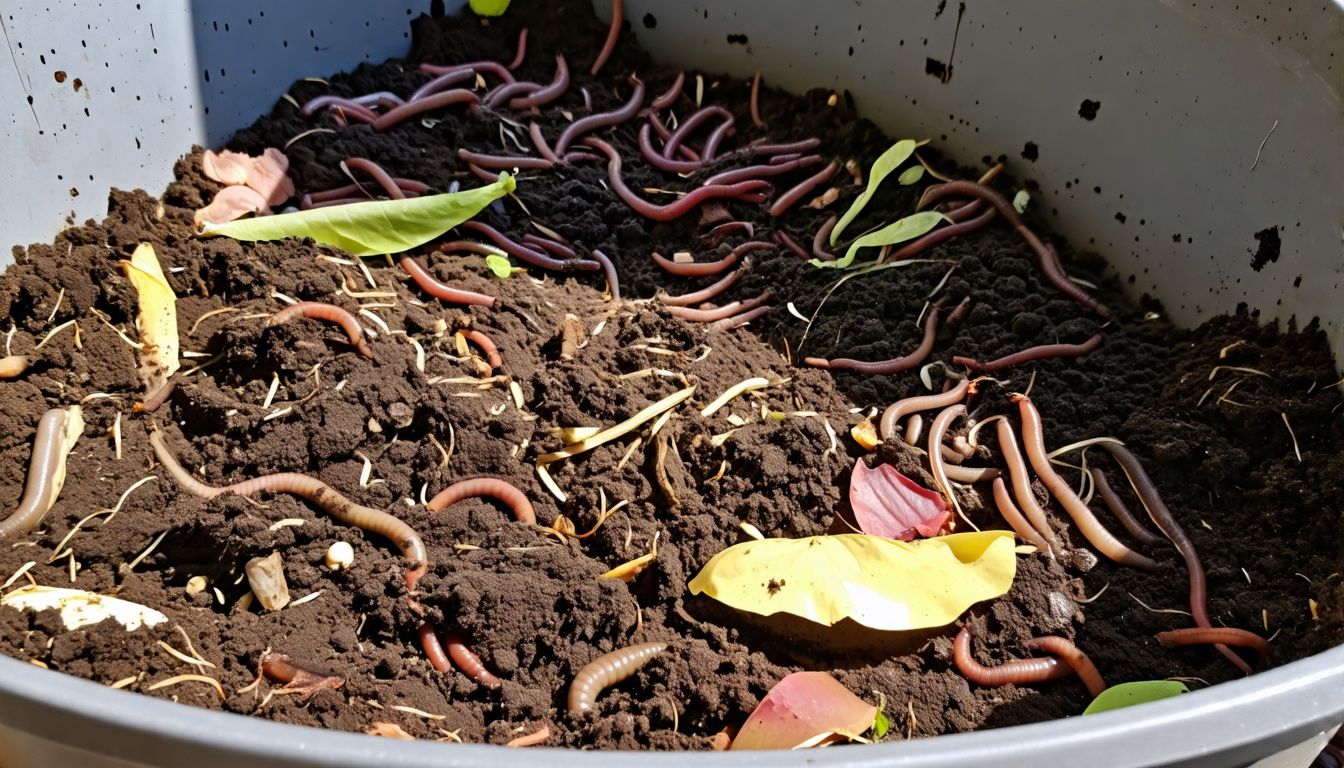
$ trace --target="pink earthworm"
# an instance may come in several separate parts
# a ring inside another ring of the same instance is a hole
[[[530,526],[536,524],[536,516],[533,506],[524,492],[502,479],[490,477],[479,477],[458,481],[439,492],[427,503],[426,508],[431,512],[439,512],[467,498],[484,497],[494,498],[504,503],[512,512],[516,520]]]
[[[343,161],[347,169],[361,171],[373,178],[391,199],[405,199],[405,194],[395,180],[380,165],[366,158],[352,157]]]
[[[968,296],[963,298],[948,316],[944,324],[947,327],[952,327],[960,324],[968,315],[972,306],[971,296]]]
[[[917,396],[895,401],[885,409],[879,421],[879,434],[884,441],[890,441],[897,436],[897,426],[901,418],[908,414],[926,410],[941,409],[962,401],[969,391],[971,383],[970,379],[961,379],[951,390],[938,394]],[[905,443],[912,444],[915,440],[907,437]]]
[[[415,102],[464,82],[474,80],[475,72],[469,68],[458,68],[446,72],[435,77],[415,90],[408,98],[407,102]]]
[[[974,218],[961,222],[937,228],[908,243],[888,256],[888,261],[897,261],[911,258],[937,245],[950,239],[976,230],[988,224],[997,214],[994,209],[990,208]]]
[[[1072,668],[1053,656],[1008,661],[992,667],[982,665],[973,658],[971,646],[971,637],[968,627],[963,626],[954,640],[953,657],[958,670],[967,680],[986,687],[997,687],[1009,684],[1024,685],[1062,679],[1075,673]]]
[[[756,128],[764,128],[766,124],[761,116],[759,103],[760,99],[761,73],[757,69],[751,85],[749,110],[753,124]]]
[[[717,158],[720,147],[725,139],[736,132],[735,123],[731,120],[725,120],[713,129],[706,139],[701,152],[701,157],[704,162],[709,162]]]
[[[530,233],[526,233],[520,240],[523,244],[535,249],[539,248],[556,256],[563,259],[572,259],[579,258],[578,253],[569,245]]]
[[[569,714],[577,717],[591,710],[595,705],[597,698],[604,689],[624,680],[668,648],[668,644],[663,642],[648,642],[627,647],[600,656],[580,669],[570,685],[567,706]]]
[[[776,240],[787,249],[796,255],[800,259],[805,261],[813,258],[812,254],[786,232],[781,229],[773,233]]]
[[[1093,698],[1100,696],[1107,686],[1102,676],[1088,656],[1072,642],[1066,638],[1055,636],[1042,636],[1029,639],[1024,643],[1028,648],[1043,650],[1060,659],[1077,674]]]
[[[769,165],[776,165],[792,161],[804,156],[802,153],[787,153],[789,154],[776,155],[768,158],[767,163]]]
[[[180,464],[168,448],[161,431],[154,429],[148,438],[158,460],[181,488],[200,497],[209,498],[228,493],[249,497],[263,491],[296,495],[309,501],[339,521],[382,536],[392,541],[414,565],[405,577],[408,590],[413,590],[415,585],[428,568],[427,550],[419,534],[402,520],[384,511],[355,503],[322,481],[303,474],[289,472],[266,475],[221,487],[208,485],[198,480]]]
[[[531,95],[542,88],[541,84],[530,82],[515,82],[502,84],[486,93],[481,102],[483,107],[494,110],[502,105],[507,105],[511,100]]]
[[[665,92],[652,100],[650,106],[651,110],[655,112],[659,112],[670,108],[680,97],[683,91],[685,79],[685,72],[679,70],[673,81]]]
[[[542,252],[518,243],[492,227],[481,222],[470,220],[462,223],[460,227],[481,233],[494,242],[499,248],[515,258],[543,269],[558,271],[598,271],[603,266],[597,261],[582,259],[557,260]]]
[[[1007,417],[999,420],[997,431],[999,450],[1009,471],[1014,493],[1022,511],[1035,529],[1048,544],[1043,550],[1050,554],[1062,551],[1062,544],[1050,525],[1045,511],[1037,502],[1032,486],[1026,463],[1019,448],[1016,433]]]
[[[344,186],[307,194],[303,197],[315,208],[318,204],[336,200],[349,199],[359,200],[368,198],[354,198],[353,196],[360,193],[367,193],[364,186],[352,183]],[[429,187],[421,182],[393,176],[393,182],[406,197],[421,195],[428,191]]]
[[[703,162],[671,159],[665,156],[653,146],[650,131],[650,125],[647,123],[642,125],[638,133],[638,144],[640,151],[646,162],[662,171],[680,174],[693,172],[703,167]]]
[[[326,108],[325,112],[333,116],[341,126],[347,125],[350,118],[358,122],[366,124],[371,124],[376,121],[378,115],[370,109],[353,103],[334,103]]]
[[[328,321],[340,326],[345,332],[351,343],[362,356],[373,358],[373,352],[364,337],[363,328],[353,314],[331,303],[303,301],[289,306],[272,314],[267,325],[276,326],[296,317]]]
[[[994,372],[1017,365],[1047,359],[1080,357],[1094,351],[1101,346],[1103,338],[1101,334],[1096,334],[1085,342],[1078,344],[1059,344],[1039,345],[984,363],[968,357],[956,356],[952,358],[954,364],[964,366],[974,372]]]
[[[917,348],[907,355],[883,361],[868,362],[845,358],[828,359],[811,357],[804,358],[805,365],[833,370],[846,370],[869,375],[884,375],[902,372],[917,366],[925,360],[931,352],[935,342],[939,321],[939,310],[935,307],[930,309],[924,325],[923,337]]]
[[[457,253],[464,252],[473,253],[481,255],[498,255],[499,249],[489,245],[472,241],[456,240],[441,243],[435,246],[435,250],[444,253]]]
[[[553,162],[540,157],[518,156],[501,156],[480,154],[464,148],[459,148],[458,155],[462,160],[488,170],[505,171],[516,169],[523,170],[546,170],[553,166]]]
[[[1158,633],[1156,637],[1162,646],[1168,648],[1196,644],[1211,644],[1234,645],[1253,649],[1263,657],[1268,655],[1270,650],[1269,643],[1263,638],[1246,630],[1228,627],[1198,627],[1170,630]]]
[[[757,165],[728,170],[714,175],[702,182],[703,185],[720,184],[730,184],[751,179],[769,178],[789,173],[816,165],[822,162],[821,156],[815,155],[808,155],[797,159],[777,164]]]
[[[968,220],[981,212],[985,207],[985,203],[980,200],[973,200],[954,208],[945,211],[946,217],[954,223],[959,223]]]
[[[773,218],[781,215],[818,187],[830,180],[840,168],[839,161],[832,161],[827,166],[817,173],[801,182],[776,199],[769,209],[769,213]]]
[[[740,302],[734,302],[715,309],[695,309],[679,306],[670,306],[666,308],[667,313],[684,320],[695,322],[712,322],[722,320],[760,307],[773,297],[773,291],[767,290],[754,298]]]
[[[729,330],[737,328],[747,324],[767,314],[774,307],[770,306],[763,306],[710,323],[710,327],[716,330]]]
[[[528,28],[525,27],[520,30],[516,48],[516,53],[513,59],[506,67],[510,70],[516,70],[525,60],[527,50],[528,34]]]
[[[506,747],[519,748],[534,746],[545,743],[551,736],[551,729],[549,725],[543,725],[533,732],[516,737],[505,744]]]
[[[550,146],[545,137],[540,126],[535,122],[529,123],[529,135],[535,147],[540,155],[547,160],[553,163],[558,163],[560,159]]]
[[[434,94],[393,109],[379,117],[372,123],[372,128],[379,132],[387,130],[415,116],[455,104],[466,104],[473,110],[479,103],[479,98],[473,92],[462,89],[453,89]]]
[[[497,173],[485,169],[472,163],[467,163],[468,170],[478,179],[488,184],[493,183],[498,180]]]
[[[509,108],[514,109],[528,109],[543,106],[560,98],[568,89],[570,85],[570,75],[565,57],[561,54],[556,54],[556,72],[551,83],[533,92],[529,95],[509,101]]]
[[[1149,530],[1128,508],[1109,483],[1104,472],[1100,467],[1093,466],[1088,469],[1097,493],[1107,507],[1133,537],[1145,544],[1150,546],[1160,541],[1161,537]]]
[[[595,249],[590,252],[590,256],[592,260],[596,261],[600,264],[608,285],[613,301],[619,302],[621,297],[620,293],[619,280],[615,265],[605,254]]]
[[[810,138],[787,143],[777,143],[755,142],[747,146],[747,151],[758,156],[766,156],[795,153],[805,153],[814,151],[820,147],[820,140],[815,138]]]
[[[721,294],[733,285],[741,277],[743,269],[739,268],[706,288],[678,296],[672,296],[659,291],[656,298],[665,305],[673,307],[687,307],[707,301]]]
[[[665,142],[671,137],[672,133],[662,121],[655,112],[648,113],[648,122],[661,141]],[[685,160],[703,162],[702,156],[690,147],[683,145],[677,148],[677,153],[682,156]]]
[[[940,411],[931,424],[929,430],[927,449],[927,456],[935,485],[942,493],[950,505],[957,506],[950,483],[942,449],[942,444],[948,429],[952,422],[967,415],[966,405],[956,403]]]
[[[1003,196],[986,186],[971,181],[955,181],[929,187],[921,197],[918,208],[922,209],[947,196],[966,195],[979,199],[991,206],[1010,224],[1037,255],[1038,265],[1046,280],[1061,293],[1088,309],[1106,318],[1110,316],[1109,310],[1100,302],[1070,280],[1059,266],[1055,257],[1033,231],[1024,224],[1014,208]]]
[[[440,673],[449,672],[454,665],[471,679],[483,687],[493,690],[502,687],[502,681],[485,667],[479,656],[467,646],[461,637],[455,632],[438,629],[433,623],[425,622],[418,627],[418,633],[422,648],[432,667]],[[439,634],[442,634],[447,650],[440,643]]]
[[[477,330],[463,331],[463,337],[477,346],[485,353],[487,362],[492,370],[491,373],[502,367],[503,363],[497,347],[493,341],[484,332]]]
[[[587,87],[580,86],[580,92],[584,111],[588,113],[592,112],[593,107],[591,95]]]
[[[671,158],[690,135],[701,125],[714,118],[720,118],[726,123],[731,124],[735,121],[730,111],[718,106],[707,106],[693,113],[682,122],[666,141],[663,150],[664,156]]]
[[[630,98],[625,105],[614,111],[593,114],[573,122],[560,134],[554,146],[555,153],[563,156],[570,145],[593,131],[625,123],[636,115],[642,105],[645,93],[645,85],[641,82],[636,81]]]
[[[307,117],[319,110],[339,107],[349,110],[368,110],[367,106],[359,103],[353,99],[332,95],[324,95],[313,98],[300,107],[300,114]]]
[[[451,287],[435,278],[423,267],[407,254],[400,259],[399,263],[421,290],[438,299],[450,303],[491,307],[495,304],[496,298],[488,295]]]
[[[766,193],[770,188],[767,182],[756,180],[732,185],[699,187],[667,205],[656,205],[638,197],[625,183],[621,174],[622,163],[618,152],[608,143],[595,137],[587,137],[584,142],[604,153],[608,160],[608,181],[613,190],[624,202],[641,215],[656,221],[671,221],[679,218],[709,199],[730,198],[757,203],[762,202]]]
[[[748,238],[754,236],[754,225],[747,221],[730,221],[716,226],[700,238],[709,246],[716,246],[722,242],[730,235],[737,232],[744,232]]]
[[[812,245],[812,256],[820,260],[827,261],[835,261],[836,255],[826,250],[831,232],[833,231],[839,220],[838,216],[832,215],[821,226],[814,237]]]
[[[309,100],[300,109],[300,114],[306,117],[310,116],[315,112],[334,104],[352,104],[360,107],[369,108],[376,106],[389,109],[404,104],[405,100],[396,95],[385,91],[347,98],[333,95],[319,96]]]
[[[615,49],[624,20],[623,5],[622,0],[613,0],[611,22],[606,40],[596,59],[590,69],[590,75],[595,77],[605,64]]]
[[[695,277],[717,275],[735,265],[741,257],[736,254],[731,253],[719,260],[712,262],[677,262],[666,258],[655,252],[652,256],[653,261],[670,274],[685,277]]]
[[[495,76],[506,83],[516,82],[514,76],[504,65],[494,61],[483,60],[469,63],[450,65],[439,65],[424,63],[420,64],[418,68],[421,72],[432,75],[441,75],[461,69],[468,69],[479,74],[487,73]]]
[[[63,448],[69,415],[67,409],[56,408],[47,410],[39,420],[34,440],[29,469],[22,497],[15,512],[0,521],[0,541],[26,534],[39,524],[55,501],[60,489],[61,481],[57,477],[64,461]]]
[[[992,485],[992,491],[995,504],[1000,513],[1019,537],[1043,552],[1050,552],[1050,547],[1040,534],[1023,515],[1014,502],[1003,480],[1000,476],[994,479]]]

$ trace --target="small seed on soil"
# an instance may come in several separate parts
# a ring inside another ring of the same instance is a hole
[[[194,595],[204,591],[208,585],[208,581],[205,576],[198,575],[190,578],[187,582],[185,588],[186,595]]]
[[[340,541],[332,544],[327,550],[324,556],[324,563],[328,569],[335,571],[348,569],[353,564],[355,555],[352,545],[347,542]]]
[[[881,442],[878,438],[876,430],[871,421],[866,420],[856,424],[851,430],[851,436],[860,447],[869,452],[874,451]]]
[[[245,565],[246,576],[253,593],[265,609],[272,611],[283,609],[289,602],[290,598],[284,573],[283,560],[279,552],[273,552],[265,558],[254,558]]]

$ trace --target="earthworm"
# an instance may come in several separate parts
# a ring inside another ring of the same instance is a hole
[[[812,245],[812,256],[820,260],[827,261],[835,261],[836,255],[827,250],[830,236],[839,220],[838,215],[832,215],[821,226],[814,237]]]
[[[788,143],[776,143],[756,142],[748,146],[748,151],[759,156],[767,156],[783,154],[812,152],[820,146],[820,140],[816,138],[810,138]]]
[[[749,166],[725,171],[714,175],[705,180],[701,185],[720,184],[730,184],[751,179],[767,178],[782,175],[813,166],[823,161],[820,155],[808,155],[796,159],[777,164],[773,164]]]
[[[434,94],[391,110],[376,119],[372,124],[373,129],[380,132],[387,130],[414,116],[439,109],[454,104],[465,103],[474,109],[479,103],[479,98],[473,92],[462,89],[453,89]]]
[[[63,448],[68,416],[67,410],[59,408],[47,410],[39,421],[35,436],[31,460],[23,495],[15,512],[0,522],[0,541],[28,533],[40,522],[54,502],[60,490],[61,480],[57,476],[63,463]]]
[[[544,158],[552,163],[559,162],[560,158],[555,153],[549,145],[545,138],[541,128],[536,122],[529,123],[529,135],[539,154]]]
[[[302,700],[312,696],[322,689],[339,689],[345,682],[343,678],[316,669],[285,654],[268,651],[262,654],[259,663],[260,673],[270,680],[283,684],[283,690],[299,694]]]
[[[620,289],[618,275],[614,263],[605,254],[595,249],[590,252],[590,256],[592,260],[596,261],[600,264],[608,285],[613,301],[620,302]]]
[[[331,303],[303,301],[284,308],[271,315],[267,324],[273,326],[281,324],[294,317],[300,317],[331,322],[341,327],[345,332],[351,343],[361,355],[372,359],[373,353],[364,336],[362,327],[353,314]]]
[[[602,268],[598,261],[579,259],[559,260],[551,257],[542,252],[525,246],[518,243],[492,227],[481,222],[469,220],[458,226],[481,233],[491,240],[502,250],[518,259],[543,269],[559,271],[596,271]]]
[[[670,260],[655,252],[652,256],[653,261],[670,274],[686,277],[694,277],[716,275],[730,268],[739,261],[739,257],[734,251],[721,259],[713,262],[678,262]]]
[[[415,90],[408,99],[409,103],[418,101],[426,97],[443,91],[452,86],[474,79],[476,73],[470,68],[460,68],[448,71],[435,77]]]
[[[368,108],[351,103],[336,103],[327,107],[325,111],[333,116],[340,125],[348,125],[347,118],[352,118],[359,122],[366,124],[371,124],[377,119],[378,115]]]
[[[451,303],[489,307],[493,306],[496,301],[495,297],[452,287],[438,280],[407,254],[401,258],[399,263],[421,290],[439,300]]]
[[[622,0],[613,0],[612,7],[612,17],[607,37],[596,59],[590,69],[590,76],[596,76],[611,55],[615,48],[624,21]]]
[[[1019,448],[1016,433],[1007,417],[999,420],[997,431],[1000,452],[1008,468],[1013,487],[1014,494],[1022,510],[1033,526],[1048,543],[1047,552],[1052,554],[1057,551],[1062,551],[1062,545],[1049,523],[1046,513],[1036,500],[1025,460]]]
[[[484,169],[509,171],[516,168],[520,170],[545,170],[553,167],[553,162],[542,157],[518,156],[504,156],[480,154],[461,147],[458,151],[458,156],[465,161],[476,165]]]
[[[314,112],[334,104],[353,104],[360,107],[369,108],[376,106],[384,108],[392,108],[404,104],[405,100],[394,94],[386,91],[382,91],[351,98],[346,98],[333,95],[326,95],[315,97],[300,107],[300,114],[306,117],[311,116]]]
[[[592,114],[571,123],[559,136],[553,148],[558,155],[563,155],[569,146],[583,136],[599,129],[622,124],[634,117],[641,107],[646,89],[642,82],[636,82],[630,98],[625,105],[614,111]]]
[[[483,687],[493,690],[499,689],[502,685],[502,681],[485,667],[479,656],[467,646],[459,634],[449,630],[438,630],[434,623],[424,622],[417,629],[422,648],[434,669],[441,673],[450,671],[454,665],[471,679]],[[442,633],[443,644],[440,643],[439,633]]]
[[[770,306],[763,306],[726,318],[716,321],[710,324],[710,328],[717,330],[729,330],[737,328],[747,324],[767,314],[774,307]]]
[[[522,491],[501,478],[481,477],[459,481],[449,486],[432,497],[425,507],[432,512],[439,512],[463,499],[486,496],[497,499],[509,507],[517,521],[532,525],[536,524],[535,512],[531,503]]]
[[[943,211],[945,216],[954,223],[959,223],[967,220],[980,213],[985,207],[984,201],[979,200],[974,200],[957,207]]]
[[[1216,644],[1231,645],[1250,648],[1256,651],[1262,658],[1268,655],[1270,648],[1269,643],[1263,638],[1246,630],[1228,627],[1197,627],[1170,630],[1158,633],[1155,637],[1163,647],[1169,648],[1195,644]]]
[[[670,159],[657,150],[653,145],[650,133],[650,125],[647,123],[641,126],[638,135],[638,144],[641,154],[649,164],[663,171],[670,173],[690,173],[700,169],[704,163],[696,159],[695,161]]]
[[[517,748],[534,746],[545,743],[551,737],[551,731],[549,725],[544,725],[533,732],[515,738],[506,743],[505,746]]]
[[[736,133],[734,121],[728,120],[722,122],[712,130],[706,139],[701,154],[701,159],[705,162],[709,162],[717,158],[719,148],[728,136]]]
[[[486,354],[486,358],[488,363],[492,369],[498,369],[502,367],[503,363],[497,347],[491,339],[484,333],[478,330],[471,330],[463,332],[464,338],[477,345]]]
[[[175,388],[176,384],[176,379],[170,378],[142,402],[136,403],[133,407],[134,411],[142,413],[153,413],[168,400]]]
[[[487,184],[495,182],[499,179],[496,174],[472,163],[467,163],[468,170],[476,177]]]
[[[773,217],[780,216],[819,186],[829,181],[840,168],[840,164],[836,161],[832,161],[819,172],[801,182],[776,199],[769,209],[769,214]]]
[[[570,76],[566,60],[562,54],[556,54],[556,72],[551,83],[533,92],[529,95],[521,98],[512,99],[509,103],[509,107],[513,109],[525,109],[539,107],[550,103],[561,97],[570,86]]]
[[[731,124],[735,121],[730,111],[718,106],[708,106],[700,109],[688,116],[667,139],[662,154],[670,158],[684,142],[699,126],[714,118],[721,118],[727,123]]]
[[[1072,642],[1065,638],[1057,636],[1042,636],[1029,639],[1025,643],[1028,647],[1045,651],[1063,660],[1079,677],[1093,698],[1099,696],[1107,687],[1102,676],[1088,656]]]
[[[460,69],[468,69],[476,73],[490,73],[506,83],[516,82],[513,74],[503,65],[495,61],[483,60],[464,64],[446,65],[437,65],[425,63],[420,64],[418,68],[421,72],[432,75],[442,75]]]
[[[964,404],[954,404],[940,411],[931,424],[929,430],[927,448],[930,470],[936,485],[947,499],[948,503],[956,507],[956,502],[949,480],[941,448],[948,428],[954,420],[966,416],[967,410]]]
[[[526,55],[528,38],[528,28],[524,27],[520,31],[516,48],[516,53],[514,59],[506,66],[510,70],[515,70],[522,65]]]
[[[938,200],[949,196],[968,195],[982,200],[995,209],[1018,233],[1037,255],[1039,267],[1046,278],[1057,290],[1081,305],[1104,317],[1109,317],[1109,310],[1100,302],[1070,280],[1054,260],[1045,244],[1024,224],[1014,208],[1002,195],[986,186],[971,181],[955,181],[929,187],[924,193],[917,207],[921,209]]]
[[[1089,473],[1099,496],[1105,504],[1131,535],[1145,544],[1150,545],[1154,544],[1161,540],[1160,536],[1152,532],[1137,519],[1110,485],[1103,470],[1098,466],[1089,467]]]
[[[655,112],[648,113],[648,122],[661,141],[666,142],[671,136],[671,132],[658,116]],[[696,161],[703,161],[701,155],[688,146],[683,145],[677,148],[677,153],[687,160]]]
[[[580,150],[572,150],[563,155],[562,162],[569,164],[573,164],[583,162],[589,162],[599,164],[603,161],[600,156]]]
[[[1168,509],[1150,478],[1137,458],[1126,447],[1113,443],[1105,442],[1100,444],[1122,468],[1139,498],[1148,512],[1150,518],[1175,547],[1185,562],[1189,580],[1189,601],[1192,617],[1198,627],[1207,629],[1213,626],[1208,613],[1206,573],[1193,542]],[[1246,674],[1250,674],[1252,668],[1223,643],[1216,646],[1221,654]]]
[[[1131,550],[1113,536],[1096,518],[1084,502],[1073,492],[1068,483],[1055,472],[1045,449],[1040,415],[1029,398],[1018,393],[1009,397],[1018,403],[1023,427],[1023,442],[1028,459],[1040,480],[1065,509],[1088,541],[1107,557],[1118,563],[1143,570],[1154,570],[1158,567],[1156,562]]]
[[[812,254],[786,232],[782,230],[779,230],[774,233],[774,239],[801,259],[805,261],[813,258]]]
[[[966,318],[972,306],[971,297],[968,295],[960,302],[948,316],[944,323],[945,327],[951,327],[957,325]]]
[[[482,106],[492,110],[504,104],[511,106],[511,101],[515,99],[528,96],[540,90],[543,86],[532,82],[516,82],[503,84],[488,92],[482,99]]]
[[[405,194],[394,178],[389,175],[380,165],[366,158],[352,157],[343,161],[347,169],[361,171],[373,178],[391,199],[405,199]]]
[[[937,245],[954,237],[974,231],[988,224],[996,215],[996,210],[990,208],[974,218],[966,221],[944,226],[929,232],[905,245],[888,256],[889,262],[911,258]]]
[[[387,512],[355,503],[322,481],[303,474],[290,472],[266,475],[220,487],[208,485],[198,480],[181,465],[167,447],[162,431],[154,429],[149,439],[158,460],[181,487],[198,496],[209,499],[228,492],[247,497],[262,491],[292,494],[306,499],[339,521],[382,536],[392,541],[406,558],[414,564],[405,577],[408,590],[412,590],[429,565],[427,551],[420,535],[405,522]]]
[[[754,236],[754,226],[751,222],[738,220],[719,224],[700,237],[705,243],[711,246],[716,246],[725,240],[729,235],[739,231],[744,233],[749,237]]]
[[[304,196],[314,203],[321,203],[365,193],[365,188],[358,184],[353,183],[340,187],[309,193]],[[404,195],[423,194],[428,191],[429,187],[421,182],[393,176],[393,181]]]
[[[649,642],[630,646],[600,656],[579,670],[570,685],[568,697],[568,712],[573,716],[578,716],[592,709],[599,694],[606,688],[624,680],[668,648],[668,644],[663,642]]]
[[[1061,679],[1073,674],[1073,669],[1053,656],[1008,661],[992,667],[983,666],[973,658],[971,647],[971,639],[968,627],[962,626],[954,641],[953,658],[959,672],[967,679],[981,686],[996,687],[1008,684],[1025,685]]]
[[[651,110],[656,112],[667,109],[673,105],[682,94],[685,80],[685,72],[679,70],[676,76],[667,91],[653,99],[650,105]]]
[[[434,249],[440,252],[447,253],[467,252],[482,255],[498,255],[499,249],[485,244],[472,241],[456,240],[438,244]]]
[[[750,114],[754,126],[758,128],[764,128],[766,124],[763,120],[760,113],[759,103],[761,80],[761,75],[759,70],[757,70],[752,82],[750,94]]]
[[[299,111],[302,116],[308,117],[318,110],[334,107],[340,107],[353,110],[358,109],[368,110],[368,105],[362,104],[354,99],[332,95],[322,95],[314,98],[303,104]]]
[[[951,389],[944,393],[911,397],[896,401],[885,409],[879,421],[879,434],[884,441],[890,441],[897,433],[897,424],[905,415],[927,410],[940,409],[959,402],[965,398],[972,382],[968,379],[962,379]],[[914,441],[906,439],[907,444]]]
[[[593,107],[591,95],[587,88],[580,86],[580,92],[584,111],[590,113],[592,112]]]
[[[1001,473],[994,467],[968,467],[951,464],[944,464],[944,471],[948,479],[959,483],[968,484],[991,481],[1000,477]]]
[[[953,363],[977,372],[993,372],[1024,363],[1046,359],[1063,358],[1075,358],[1089,353],[1100,347],[1103,339],[1102,334],[1096,334],[1085,342],[1078,344],[1060,344],[1038,345],[988,362],[982,363],[968,357],[954,356]]]
[[[789,153],[770,157],[767,161],[769,165],[775,165],[791,161],[803,156],[801,153]]]
[[[630,207],[642,216],[657,221],[671,221],[681,217],[707,200],[722,198],[732,198],[755,203],[762,202],[770,186],[767,182],[756,180],[732,185],[700,187],[679,198],[675,202],[664,205],[656,205],[641,198],[626,185],[621,176],[621,160],[617,151],[608,143],[595,137],[586,137],[584,142],[607,155],[609,184],[614,192]]]
[[[734,302],[715,309],[705,310],[679,306],[666,307],[668,314],[692,322],[712,322],[731,317],[736,314],[743,313],[761,306],[773,296],[772,291],[767,290],[756,297],[743,302]]]
[[[804,358],[805,365],[833,370],[847,370],[868,375],[882,375],[898,373],[918,366],[931,352],[934,344],[939,322],[937,307],[931,309],[925,322],[923,337],[917,348],[907,355],[883,361],[871,362],[845,358],[828,359],[811,357]]]
[[[903,437],[906,443],[912,445],[918,442],[923,430],[923,417],[917,413],[910,416],[907,422]]]
[[[30,362],[28,357],[20,355],[11,355],[0,359],[0,379],[11,379],[17,377],[28,369]]]
[[[570,246],[551,239],[542,237],[528,232],[522,238],[522,244],[535,248],[540,248],[557,256],[566,259],[573,259],[578,258],[577,252]]]
[[[1040,534],[1022,514],[1011,497],[1002,477],[993,479],[992,486],[993,496],[996,506],[1003,517],[1017,534],[1021,538],[1043,552],[1049,552],[1050,548]]]
[[[735,284],[741,276],[743,270],[738,268],[708,287],[689,293],[678,296],[671,296],[661,291],[657,293],[656,298],[665,305],[675,307],[687,307],[707,301],[722,293]]]

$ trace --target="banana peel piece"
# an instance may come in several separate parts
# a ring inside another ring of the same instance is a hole
[[[141,345],[139,373],[149,395],[157,392],[180,367],[178,331],[175,294],[168,283],[152,245],[148,243],[140,243],[129,260],[121,260],[123,271],[137,291],[139,310],[137,321]]]
[[[19,610],[34,612],[52,609],[59,611],[63,625],[68,630],[73,630],[109,619],[115,620],[130,632],[142,626],[154,627],[167,622],[168,618],[161,612],[140,604],[83,590],[35,585],[29,585],[12,591],[0,598],[0,604]]]

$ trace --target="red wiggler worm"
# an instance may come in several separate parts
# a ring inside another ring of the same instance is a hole
[[[336,324],[344,330],[351,343],[361,355],[372,359],[373,353],[364,337],[362,327],[354,315],[339,307],[328,303],[304,301],[296,303],[278,311],[269,318],[268,325],[273,326],[281,324],[292,318],[299,317],[328,321]]]

